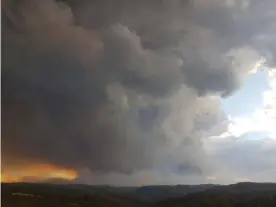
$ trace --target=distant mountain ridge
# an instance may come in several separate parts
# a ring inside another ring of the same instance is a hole
[[[161,186],[147,186],[139,187],[139,188],[135,190],[134,195],[135,193],[136,197],[142,200],[149,201],[161,201],[170,198],[181,197],[191,193],[194,193],[206,190],[214,187],[218,185],[208,184],[203,184],[201,185],[181,185],[169,186],[165,185]]]
[[[15,183],[11,184],[3,183],[1,184],[2,190],[2,197],[6,203],[10,203],[6,206],[17,206],[19,201],[23,201],[20,195],[34,194],[34,198],[28,198],[28,205],[33,202],[35,197],[42,197],[41,202],[55,201],[56,199],[66,203],[62,206],[67,206],[66,202],[70,201],[79,203],[80,207],[89,205],[92,201],[96,203],[96,206],[146,206],[159,206],[163,207],[183,206],[187,207],[192,206],[239,206],[243,207],[250,206],[258,206],[254,204],[265,202],[269,204],[263,206],[276,206],[276,183],[254,183],[244,182],[230,185],[215,185],[211,184],[193,185],[181,185],[169,186],[165,185],[159,186],[125,187],[115,187],[106,185],[94,186],[79,184],[73,184],[23,183]],[[34,206],[38,205],[30,205]]]
[[[194,185],[159,185],[136,187],[117,187],[106,185],[96,185],[74,184],[60,183],[56,184],[50,183],[2,183],[3,188],[8,187],[14,189],[22,188],[23,186],[29,189],[36,189],[37,187],[41,187],[42,192],[46,191],[50,188],[54,187],[56,189],[72,189],[70,190],[96,194],[107,194],[122,195],[133,198],[148,202],[152,202],[161,201],[170,198],[175,198],[184,196],[188,194],[203,191],[214,187],[218,187],[219,185],[208,184]]]
[[[199,192],[187,194],[188,195],[180,197],[167,199],[164,201],[156,202],[155,205],[157,207],[181,207],[183,206],[188,207],[207,206],[236,207],[276,207],[276,183],[256,183],[244,182],[240,183],[222,186],[216,186]]]

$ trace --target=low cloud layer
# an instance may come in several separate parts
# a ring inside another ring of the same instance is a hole
[[[242,84],[244,78],[261,58],[265,58],[268,68],[275,65],[275,13],[276,3],[272,0],[231,1],[211,0],[207,1],[199,0],[142,1],[122,0],[114,2],[102,0],[82,1],[24,0],[26,1],[3,1],[2,40],[2,154],[3,166],[26,161],[48,163],[76,169],[78,171],[87,170],[92,174],[116,174],[127,175],[147,171],[169,172],[177,175],[206,177],[218,168],[207,155],[203,143],[205,138],[214,134],[219,134],[226,130],[226,116],[220,108],[220,99],[234,93]]]
[[[228,137],[223,139],[216,139],[212,138],[211,140],[205,142],[205,146],[206,150],[210,156],[216,159],[217,164],[221,166],[221,169],[214,174],[216,178],[215,182],[225,182],[227,183],[244,181],[267,182],[275,182],[275,175],[276,167],[275,169],[276,149],[276,139],[267,138],[259,139],[251,139],[259,134],[249,133],[241,137],[233,139],[232,137]],[[263,133],[258,135],[263,136]]]

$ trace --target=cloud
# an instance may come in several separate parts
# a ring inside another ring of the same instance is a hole
[[[261,106],[250,113],[234,117],[228,117],[228,129],[217,137],[223,138],[230,137],[241,137],[249,133],[259,132],[263,133],[267,136],[276,139],[276,132],[274,127],[276,123],[275,114],[276,108],[275,99],[276,95],[275,84],[275,70],[266,68],[268,77],[269,84],[270,88],[263,92],[262,106]]]
[[[237,140],[230,137],[223,139],[216,139],[210,140],[206,143],[205,147],[209,154],[213,156],[216,160],[216,162],[225,170],[218,170],[216,175],[219,180],[221,175],[225,175],[225,171],[227,171],[228,177],[230,180],[232,177],[232,182],[239,178],[245,178],[251,181],[260,182],[275,182],[275,167],[273,163],[275,162],[276,155],[275,151],[276,143],[275,139],[264,138],[262,139],[250,139],[253,134],[249,134]]]
[[[134,186],[157,185],[168,185],[191,184],[197,184],[208,183],[211,181],[206,178],[202,177],[198,177],[198,175],[186,175],[180,174],[173,172],[163,172],[156,170],[147,170],[137,171],[130,175],[118,173],[96,174],[91,172],[87,170],[82,170],[80,173],[80,178],[74,182],[81,182],[81,183],[85,182],[91,184],[97,185],[102,184],[121,186]]]
[[[219,164],[225,167],[230,174],[229,177],[242,177],[252,181],[265,182],[271,182],[275,181],[274,175],[275,171],[274,163],[276,156],[276,150],[275,115],[274,117],[275,109],[275,89],[274,85],[275,79],[274,75],[275,71],[272,69],[265,68],[267,74],[270,87],[268,90],[263,92],[263,100],[262,105],[251,113],[235,117],[229,117],[228,126],[226,131],[217,136],[210,137],[209,141],[205,140],[205,146],[209,154],[213,154]]]
[[[209,175],[212,171],[213,166],[203,147],[203,140],[214,132],[224,130],[226,118],[220,107],[220,98],[229,95],[238,89],[242,83],[243,76],[248,73],[263,54],[269,54],[268,63],[272,66],[274,55],[267,42],[274,31],[272,24],[275,15],[267,13],[263,5],[263,15],[256,10],[257,1],[251,1],[245,6],[227,1],[212,1],[208,4],[202,1],[150,1],[121,1],[114,3],[107,1],[31,1],[5,2],[3,22],[2,109],[2,160],[7,164],[22,161],[49,163],[79,170],[86,169],[97,174],[130,174],[157,169],[183,175],[197,173],[197,177]],[[270,20],[263,24],[263,18]]]

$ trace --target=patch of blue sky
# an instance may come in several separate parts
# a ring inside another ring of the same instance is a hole
[[[234,117],[248,114],[252,113],[258,108],[262,106],[263,96],[263,92],[268,89],[269,89],[269,84],[268,80],[267,73],[263,71],[260,71],[247,77],[246,81],[245,82],[241,88],[235,93],[233,95],[222,100],[222,108],[228,116]]]

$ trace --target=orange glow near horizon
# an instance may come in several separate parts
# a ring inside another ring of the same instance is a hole
[[[67,180],[71,181],[76,179],[78,175],[76,171],[75,170],[62,168],[54,165],[48,164],[34,164],[32,165],[24,166],[20,166],[10,167],[2,169],[1,176],[1,182],[13,183],[20,182],[28,181],[37,182],[45,181],[53,179],[60,179]]]

